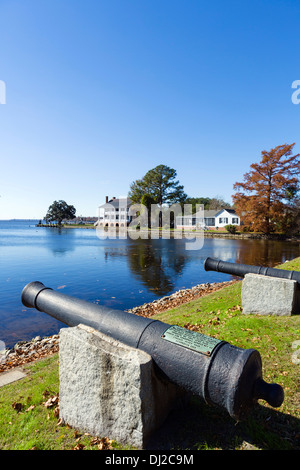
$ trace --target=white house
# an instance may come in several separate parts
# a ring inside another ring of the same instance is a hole
[[[100,227],[127,227],[132,220],[132,216],[129,216],[129,208],[131,204],[131,200],[128,198],[116,198],[114,197],[110,200],[108,200],[108,196],[106,196],[105,204],[99,206],[98,211],[98,221],[94,224]]]
[[[221,209],[217,210],[206,210],[187,216],[180,216],[176,217],[176,228],[192,229],[201,228],[214,229],[223,228],[227,225],[240,225],[240,218],[233,209]]]
[[[200,211],[192,215],[176,216],[176,228],[193,229],[199,228],[216,229],[223,229],[227,225],[240,225],[240,218],[233,209],[221,209],[217,210],[208,210]],[[105,203],[99,207],[98,220],[95,224],[99,227],[127,227],[133,219],[133,215],[129,215],[129,209],[132,203],[129,198],[113,198],[109,200],[107,195],[106,197]]]

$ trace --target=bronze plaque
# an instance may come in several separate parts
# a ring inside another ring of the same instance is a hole
[[[213,350],[221,341],[217,339],[207,336],[197,332],[191,331],[181,327],[177,326],[171,326],[166,330],[162,336],[162,338],[166,340],[184,347],[206,355],[210,356]]]

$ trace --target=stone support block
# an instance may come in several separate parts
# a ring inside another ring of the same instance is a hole
[[[146,353],[119,342],[87,326],[80,325],[75,327],[61,329],[60,334],[59,363],[60,389],[60,418],[67,424],[76,429],[87,432],[93,436],[109,438],[140,449],[144,448],[149,438],[163,423],[172,409],[183,403],[187,395],[178,386],[171,384],[157,374],[152,358]]]
[[[299,313],[300,309],[300,293],[297,281],[293,280],[272,277],[249,273],[246,274],[242,283],[242,305],[244,314],[276,315],[281,316],[288,316]]]

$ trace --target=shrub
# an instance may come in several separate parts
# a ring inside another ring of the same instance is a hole
[[[228,224],[230,225],[226,225],[225,228],[228,232],[232,234],[236,233],[237,230],[236,225],[234,225]]]

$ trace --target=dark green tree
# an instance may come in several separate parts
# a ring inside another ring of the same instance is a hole
[[[162,227],[162,211],[164,210],[163,206],[166,205],[171,206],[172,204],[179,203],[183,204],[187,196],[184,192],[184,188],[176,179],[177,174],[175,170],[165,165],[161,164],[148,171],[143,178],[135,181],[130,186],[130,190],[127,196],[135,203],[140,203],[146,205],[148,212],[148,228],[150,225],[150,207],[153,212],[153,205],[156,204],[159,212],[159,227]]]
[[[189,197],[183,202],[186,204],[192,204],[192,213],[195,213],[196,211],[197,205],[203,205],[205,210],[207,210],[211,201],[211,199],[207,197]]]
[[[134,181],[131,185],[128,196],[134,203],[141,203],[142,196],[147,194],[155,203],[161,206],[164,204],[183,203],[187,197],[182,186],[176,179],[177,174],[175,170],[165,165],[161,164],[148,171],[142,179]]]
[[[141,198],[140,203],[147,208],[148,226],[149,229],[151,226],[151,205],[155,204],[155,201],[153,197],[148,194],[143,194]]]
[[[217,210],[231,207],[231,204],[228,202],[224,201],[222,197],[220,196],[216,196],[212,198],[211,197],[209,204],[207,208],[209,210]]]
[[[68,205],[65,201],[61,200],[57,201],[54,201],[49,207],[47,213],[45,217],[46,222],[55,222],[60,226],[61,226],[62,220],[70,220],[75,218],[76,208],[72,205]]]

